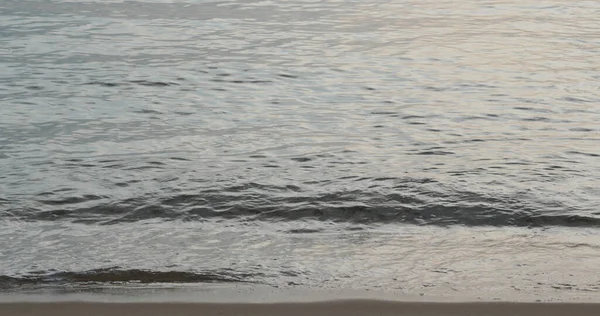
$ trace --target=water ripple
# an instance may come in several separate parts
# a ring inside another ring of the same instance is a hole
[[[88,230],[100,225],[106,229],[149,221],[198,223],[233,220],[241,223],[291,225],[283,230],[298,236],[319,234],[322,225],[379,227],[386,224],[427,228],[459,226],[479,227],[598,227],[600,198],[600,111],[599,107],[600,22],[598,2],[557,0],[526,3],[512,0],[466,1],[334,1],[156,0],[114,1],[86,0],[2,0],[0,14],[0,221],[47,224],[82,223]],[[56,243],[29,248],[61,247]],[[308,221],[316,227],[301,226]]]

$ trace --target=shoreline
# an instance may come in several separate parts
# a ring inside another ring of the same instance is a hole
[[[549,316],[570,315],[580,316],[597,315],[600,308],[600,303],[539,303],[503,302],[408,302],[377,300],[335,300],[319,302],[267,303],[152,303],[78,302],[32,302],[0,303],[0,314],[7,316],[41,315],[52,316],[70,316],[83,315],[90,316],[111,315],[146,316],[173,315],[182,316],[201,315],[206,316],[219,315],[223,316],[244,315],[252,316],[265,315],[287,315],[291,316],[310,315],[350,316],[357,315],[393,315],[450,316],[485,315],[494,316],[509,315],[518,316],[545,315]]]
[[[275,315],[298,316],[304,315],[319,316],[397,315],[402,316],[502,316],[506,315],[519,316],[543,315],[548,316],[560,316],[564,315],[585,316],[597,315],[600,310],[600,301],[592,299],[576,299],[560,296],[554,297],[499,295],[500,298],[477,298],[470,296],[446,296],[412,295],[401,293],[356,290],[288,289],[279,289],[263,286],[246,286],[234,287],[223,285],[217,285],[201,289],[195,288],[184,289],[180,288],[117,288],[98,290],[97,292],[83,291],[64,292],[12,293],[0,293],[0,316],[94,316],[115,315],[138,316],[190,316],[194,315],[213,316],[256,316]]]
[[[91,303],[128,303],[137,304],[155,303],[176,304],[267,304],[312,303],[346,301],[383,301],[387,302],[432,304],[445,303],[479,303],[568,304],[600,304],[600,292],[569,292],[560,290],[532,292],[501,291],[488,289],[488,291],[423,291],[417,292],[389,289],[318,288],[297,286],[291,287],[280,287],[261,284],[153,284],[129,284],[95,285],[90,284],[55,287],[36,287],[8,290],[0,290],[0,304],[9,303],[68,303],[72,302]]]

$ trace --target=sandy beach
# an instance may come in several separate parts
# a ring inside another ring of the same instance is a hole
[[[203,315],[220,315],[224,316],[233,315],[287,315],[291,316],[310,315],[346,316],[359,315],[397,315],[444,316],[488,315],[493,316],[510,315],[515,316],[522,315],[526,316],[539,315],[551,316],[556,315],[598,315],[600,304],[540,303],[516,303],[500,302],[460,303],[400,302],[368,300],[344,300],[338,301],[303,303],[246,304],[226,303],[112,303],[78,302],[34,303],[0,303],[0,314],[7,316],[43,315],[48,316],[73,316],[77,315],[96,316],[104,315],[151,316],[168,315],[172,316]]]

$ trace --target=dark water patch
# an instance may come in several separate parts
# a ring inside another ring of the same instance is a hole
[[[414,155],[452,155],[456,154],[454,152],[442,151],[422,151],[420,152],[414,153]]]
[[[352,179],[360,178],[357,176],[344,176],[337,179],[343,180]]]
[[[351,226],[346,228],[347,231],[361,231],[366,230],[366,227],[364,226]]]
[[[397,113],[398,112],[388,111],[372,111],[371,114],[376,115],[396,115]]]
[[[565,100],[563,101],[578,103],[586,103],[591,102],[591,101],[580,98],[574,97],[566,97],[562,99]]]
[[[77,189],[75,188],[61,188],[50,191],[42,192],[41,192],[36,195],[39,196],[48,196],[56,194],[63,192],[75,191]]]
[[[376,181],[389,181],[396,180],[396,178],[390,177],[377,177],[379,178],[374,178],[371,180]]]
[[[296,271],[284,270],[286,271],[280,271],[279,273],[284,276],[293,277],[297,277],[301,275],[301,273]],[[274,260],[276,260],[275,258]]]
[[[549,118],[545,117],[541,117],[537,116],[539,117],[534,117],[524,118],[521,120],[525,121],[542,122],[548,122],[553,121]]]
[[[567,154],[573,154],[586,156],[593,157],[600,157],[600,154],[591,153],[576,151],[567,151]]]
[[[475,142],[484,142],[488,140],[476,138],[474,139],[469,139],[462,141],[466,143]]]
[[[307,162],[312,160],[311,158],[305,157],[297,157],[295,158],[291,158],[291,160],[298,162]]]
[[[533,162],[517,161],[509,161],[504,163],[504,164],[509,165],[514,165],[525,166],[534,164]]]
[[[298,78],[298,76],[287,74],[278,74],[279,77],[288,78],[294,79]]]
[[[170,82],[155,81],[143,80],[132,80],[128,82],[143,86],[156,87],[160,87],[175,86],[179,85],[178,83]]]
[[[111,82],[93,81],[89,82],[84,84],[87,85],[96,85],[104,87],[117,87],[121,85],[123,85],[118,83],[112,82]]]
[[[113,159],[106,159],[104,160],[99,160],[98,163],[110,163],[119,162],[119,160]]]
[[[40,203],[48,205],[59,205],[76,204],[91,201],[100,200],[107,197],[102,196],[92,195],[82,195],[84,196],[74,197],[68,197],[58,200],[39,200]]]
[[[70,162],[81,162],[85,160],[78,158],[71,158],[69,159],[65,159],[65,161]]]
[[[457,119],[458,121],[475,120],[493,120],[493,118],[489,116],[485,115],[484,116],[480,116],[470,115],[471,116],[467,116],[461,117]]]
[[[518,107],[513,107],[513,109],[518,110],[533,112],[544,113],[554,113],[556,112],[550,109],[546,108],[529,107],[517,106]]]
[[[150,161],[146,163],[154,165],[161,165],[159,166],[166,165],[165,163],[158,161]]]
[[[151,166],[146,165],[145,166],[141,166],[133,167],[123,168],[123,170],[128,170],[130,171],[135,170],[139,171],[140,170],[159,169],[163,169],[163,167],[156,165],[149,165]]]
[[[446,90],[445,88],[429,86],[424,87],[425,90],[437,92],[445,91]]]
[[[251,80],[253,79],[245,80],[232,80],[214,79],[209,80],[213,82],[224,83],[244,84],[268,84],[273,82],[274,81],[266,80]]]
[[[101,167],[101,168],[106,169],[119,169],[124,167],[124,165],[122,164],[112,164],[110,165],[106,165]]]
[[[291,229],[285,232],[292,234],[303,234],[318,233],[323,231],[323,229],[302,228],[301,228],[297,228],[299,229]]]
[[[272,83],[272,81],[268,80],[234,80],[229,82],[232,82],[230,83],[242,84],[246,83],[257,84],[265,84]]]
[[[50,196],[56,194],[53,192],[43,192],[36,194],[36,196]]]
[[[523,215],[514,219],[514,221],[522,224],[518,226],[538,227],[555,226],[580,227],[600,227],[600,218],[596,217],[579,215],[557,215],[555,216],[543,214]]]
[[[255,283],[256,278],[262,276],[261,274],[241,273],[228,269],[195,272],[187,271],[157,271],[137,269],[123,269],[119,267],[112,267],[78,272],[72,271],[66,271],[56,272],[55,270],[45,271],[36,271],[15,276],[0,275],[0,289],[12,289],[24,286],[61,285],[86,284],[135,283],[149,284],[154,283]]]
[[[133,111],[133,113],[144,114],[164,114],[161,112],[156,110],[148,109],[140,109],[142,110],[137,110]]]
[[[244,184],[231,186],[223,189],[224,192],[230,192],[237,193],[250,190],[260,190],[266,192],[279,192],[287,190],[288,186],[283,186],[267,185],[254,182],[249,182]],[[296,187],[295,185],[291,187]]]
[[[289,190],[295,192],[299,192],[303,190],[298,186],[294,185],[293,185],[286,185],[285,188]]]
[[[589,128],[572,128],[570,129],[569,130],[569,131],[578,132],[592,132],[596,130]]]
[[[180,157],[170,157],[171,160],[184,161],[191,161],[191,160],[186,158]]]
[[[69,164],[66,166],[75,167],[92,168],[97,167],[97,165],[89,163],[83,163],[79,164]]]
[[[187,116],[195,114],[195,112],[187,112],[177,111],[173,111],[172,113],[183,116]]]

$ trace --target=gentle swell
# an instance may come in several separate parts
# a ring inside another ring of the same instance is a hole
[[[2,217],[14,219],[51,221],[56,220],[65,220],[83,223],[115,224],[152,219],[175,220],[202,220],[218,218],[266,221],[289,221],[310,219],[314,220],[370,224],[377,223],[406,223],[422,225],[513,226],[551,226],[600,227],[600,214],[585,210],[577,210],[561,203],[536,200],[532,197],[504,196],[488,196],[471,192],[461,192],[454,190],[427,190],[428,180],[401,183],[385,189],[379,188],[371,190],[340,190],[320,193],[310,192],[299,186],[279,186],[254,183],[211,189],[200,190],[196,193],[170,194],[166,193],[162,196],[143,195],[138,197],[117,200],[109,196],[90,195],[55,198],[40,196],[33,207],[10,207],[11,203],[6,203]],[[390,179],[379,179],[384,182]]]

